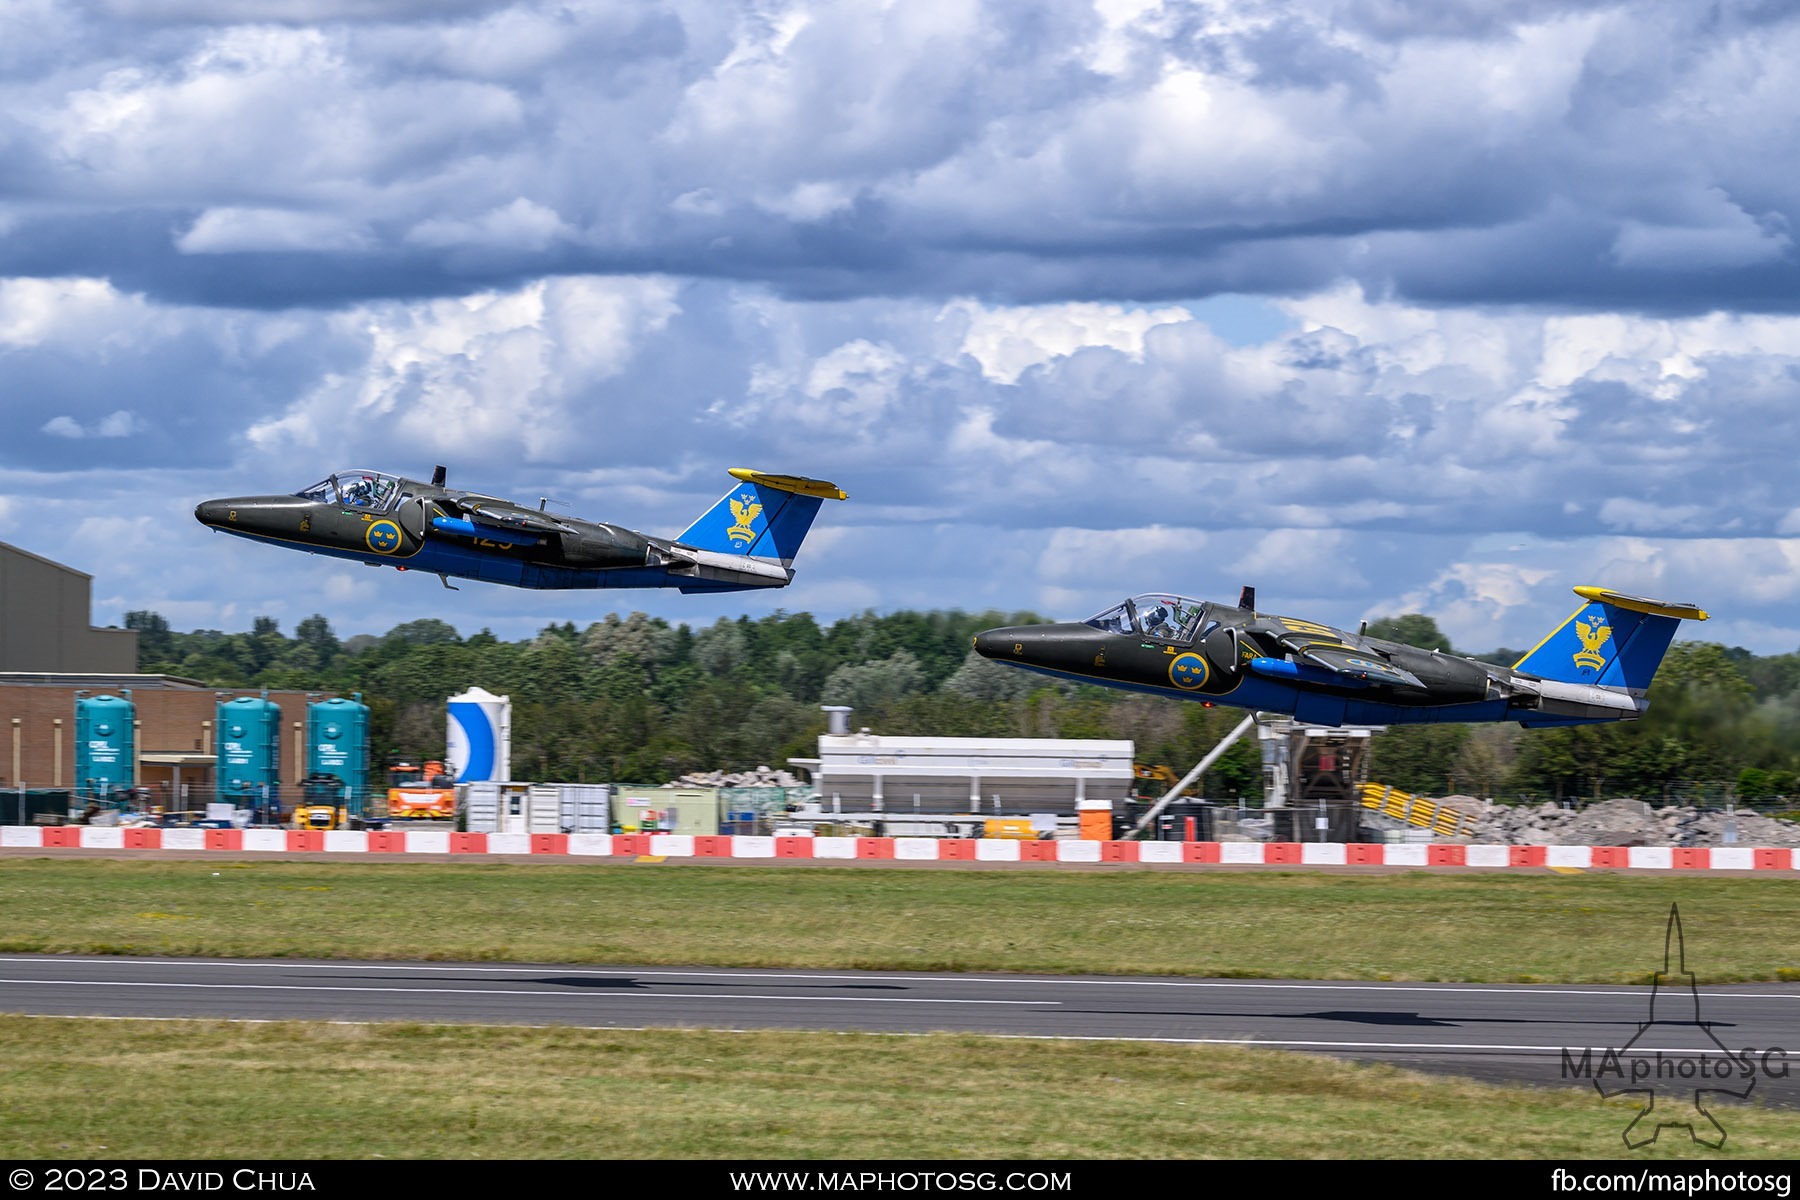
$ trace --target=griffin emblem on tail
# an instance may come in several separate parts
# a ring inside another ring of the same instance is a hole
[[[730,501],[730,510],[735,523],[727,530],[727,537],[733,541],[747,543],[755,539],[756,533],[751,524],[762,511],[762,504],[752,501],[747,497],[741,499],[733,497]]]

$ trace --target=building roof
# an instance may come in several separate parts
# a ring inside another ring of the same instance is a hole
[[[971,777],[1132,778],[1134,743],[1128,740],[1011,738],[891,737],[862,733],[850,735],[823,735],[818,738],[818,759],[789,759],[819,777],[891,775],[912,777],[943,776]]]
[[[36,561],[59,570],[91,581],[93,577],[86,573],[5,542],[0,542],[0,551],[11,552]]]
[[[93,690],[116,690],[122,688],[186,690],[245,690],[243,689],[210,689],[202,681],[168,675],[142,674],[44,672],[0,672],[0,685],[81,688]]]
[[[178,752],[148,752],[139,755],[139,762],[143,764],[179,766],[212,766],[216,764],[216,755],[209,754]]]

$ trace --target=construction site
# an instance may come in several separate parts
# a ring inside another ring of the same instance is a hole
[[[1131,740],[888,736],[849,726],[850,708],[830,705],[816,754],[744,772],[700,772],[661,784],[515,781],[509,769],[510,701],[478,690],[449,700],[454,738],[444,761],[394,759],[372,766],[361,697],[230,696],[159,678],[14,677],[11,687],[42,710],[13,719],[14,780],[0,798],[15,823],[288,828],[314,831],[416,827],[483,833],[905,838],[1297,844],[1423,844],[1653,847],[1800,846],[1800,825],[1734,807],[1652,806],[1636,799],[1509,806],[1471,796],[1421,797],[1370,777],[1378,726],[1327,727],[1250,714],[1186,771],[1138,760]],[[1257,801],[1208,796],[1208,770],[1244,739],[1254,739],[1262,773]],[[193,699],[194,746],[171,754],[154,742],[165,698]],[[52,730],[38,750],[50,788],[25,786],[23,730],[39,725]],[[80,682],[136,684],[100,694],[68,685]],[[282,721],[281,701],[306,720]],[[279,753],[289,723],[293,754]]]

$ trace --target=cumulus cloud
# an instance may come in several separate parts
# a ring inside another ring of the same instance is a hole
[[[1154,326],[1192,320],[1191,314],[1183,308],[1146,309],[1085,303],[991,309],[971,302],[953,306],[945,313],[959,312],[967,322],[961,349],[979,362],[985,378],[1011,384],[1027,369],[1093,345],[1116,349],[1141,362],[1145,333]]]
[[[587,411],[592,387],[623,371],[638,352],[640,340],[659,331],[678,310],[675,284],[659,279],[600,279],[583,277],[542,281],[509,293],[484,293],[460,299],[358,308],[335,319],[362,336],[366,356],[351,371],[324,376],[308,394],[279,414],[249,426],[247,440],[260,450],[277,453],[292,448],[315,449],[338,441],[347,427],[372,442],[385,432],[414,452],[482,457],[507,449],[530,459],[562,459],[618,426]]]
[[[206,210],[174,241],[178,249],[185,254],[229,253],[247,251],[321,251],[354,250],[371,244],[367,230],[358,223],[332,214],[296,212],[270,209],[219,208]]]
[[[19,206],[0,245],[0,272],[103,275],[132,290],[219,302],[348,301],[515,286],[536,275],[618,270],[757,280],[792,296],[973,295],[988,301],[1158,303],[1222,292],[1314,292],[1349,277],[1373,294],[1419,299],[1701,312],[1719,306],[1790,310],[1796,282],[1794,150],[1800,18],[1773,6],[1727,5],[1716,20],[1689,5],[1292,3],[1195,4],[885,5],[823,0],[746,5],[310,0],[152,5],[122,0],[100,6],[16,6],[0,23],[9,63],[0,136],[21,195],[56,199]],[[208,257],[282,255],[281,275],[218,271]]]
[[[87,281],[0,288],[12,349],[0,354],[0,387],[26,397],[54,378],[57,393],[7,412],[15,437],[0,441],[0,466],[82,472],[108,453],[121,463],[188,462],[183,500],[294,488],[351,463],[421,475],[442,462],[465,487],[564,501],[571,512],[674,534],[719,495],[727,465],[832,477],[852,493],[801,561],[808,591],[823,603],[874,590],[893,602],[1044,608],[1064,617],[1096,610],[1117,592],[1158,588],[1230,597],[1243,582],[1342,622],[1407,607],[1432,610],[1461,645],[1527,637],[1548,592],[1582,581],[1743,607],[1771,629],[1795,577],[1784,556],[1797,523],[1784,481],[1800,435],[1784,417],[1800,394],[1800,318],[1599,316],[1408,306],[1342,287],[1281,302],[1292,329],[1262,342],[1227,342],[1184,307],[992,305],[971,298],[796,303],[758,289],[648,276],[576,276],[451,299],[370,302],[329,314],[229,312],[162,305]],[[128,395],[123,382],[166,371],[215,384],[174,397]],[[157,538],[206,538],[180,514]],[[305,573],[308,560],[276,553],[267,569]],[[92,329],[112,330],[106,356],[87,354]],[[21,481],[0,494],[29,497],[43,485]]]
[[[497,249],[543,250],[556,238],[572,232],[551,209],[521,197],[503,207],[493,209],[471,220],[448,220],[433,218],[421,222],[406,234],[406,240],[423,246],[442,247],[471,245]]]
[[[1054,530],[1040,557],[1037,572],[1040,578],[1053,584],[1080,587],[1088,585],[1096,576],[1113,580],[1158,564],[1183,561],[1201,553],[1207,545],[1207,534],[1202,530],[1172,526],[1155,525],[1132,529],[1106,529],[1065,528]]]
[[[1800,445],[1800,262],[1793,244],[1800,18],[1777,6],[1447,2],[905,4],[804,0],[734,6],[565,0],[276,0],[58,5],[28,0],[0,9],[0,143],[9,179],[0,241],[0,505],[54,503],[59,529],[120,512],[157,514],[143,527],[97,527],[68,550],[168,611],[236,620],[303,591],[370,628],[416,616],[415,580],[377,573],[319,576],[308,558],[210,536],[188,514],[198,498],[297,487],[352,461],[419,474],[442,462],[470,487],[566,500],[575,512],[674,533],[717,496],[729,465],[835,477],[854,498],[831,509],[791,591],[767,596],[624,600],[701,620],[758,606],[1035,606],[1070,617],[1146,587],[1231,597],[1244,581],[1336,622],[1422,607],[1471,648],[1530,639],[1577,581],[1715,603],[1758,649],[1785,649],[1800,515],[1786,482]],[[515,634],[580,611],[569,599],[474,589],[453,596],[460,618]]]
[[[120,410],[107,415],[89,428],[67,416],[58,416],[45,423],[40,432],[63,438],[78,439],[91,437],[108,438],[123,438],[144,430],[146,426],[133,412]]]
[[[151,309],[139,298],[121,294],[105,280],[92,278],[0,278],[0,346],[15,350],[38,346],[50,341],[86,340],[92,343],[104,343],[141,331],[145,322],[153,319]]]
[[[1358,571],[1352,538],[1343,529],[1272,529],[1257,536],[1249,551],[1230,564],[1240,577],[1266,589],[1279,588],[1289,594],[1307,595],[1315,591],[1320,575],[1329,575],[1333,588],[1362,589],[1369,585]]]

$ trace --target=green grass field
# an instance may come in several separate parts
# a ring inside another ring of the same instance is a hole
[[[784,1032],[623,1031],[439,1025],[101,1021],[0,1015],[0,1151],[12,1156],[176,1159],[349,1157],[991,1159],[1619,1157],[1631,1111],[1580,1087],[1501,1087],[1282,1052],[1203,1046]],[[414,863],[0,857],[0,951],[530,961],[1467,981],[1644,982],[1659,964],[1668,905],[1681,904],[1691,968],[1708,981],[1800,979],[1800,880],[1684,876],[995,871],[588,864]],[[1726,1155],[1792,1156],[1800,1146],[1800,1113],[1755,1106],[1729,1110]],[[1719,1156],[1669,1129],[1649,1156]]]
[[[77,859],[0,858],[0,951],[679,964],[1485,982],[1645,982],[1660,963],[1668,906],[1681,904],[1690,968],[1710,982],[1800,979],[1800,879],[1590,874],[1577,875],[1080,872],[694,866]]]
[[[118,1022],[0,1016],[0,1157],[171,1159],[339,1157],[981,1159],[1620,1157],[1633,1106],[1603,1102],[1590,1090],[1499,1087],[1272,1051],[1133,1043],[1055,1043],[975,1037],[620,1031],[308,1023]],[[1792,1157],[1800,1147],[1800,1113],[1756,1107],[1718,1110],[1728,1137],[1722,1152],[1695,1145],[1684,1131],[1669,1128],[1640,1158]]]

